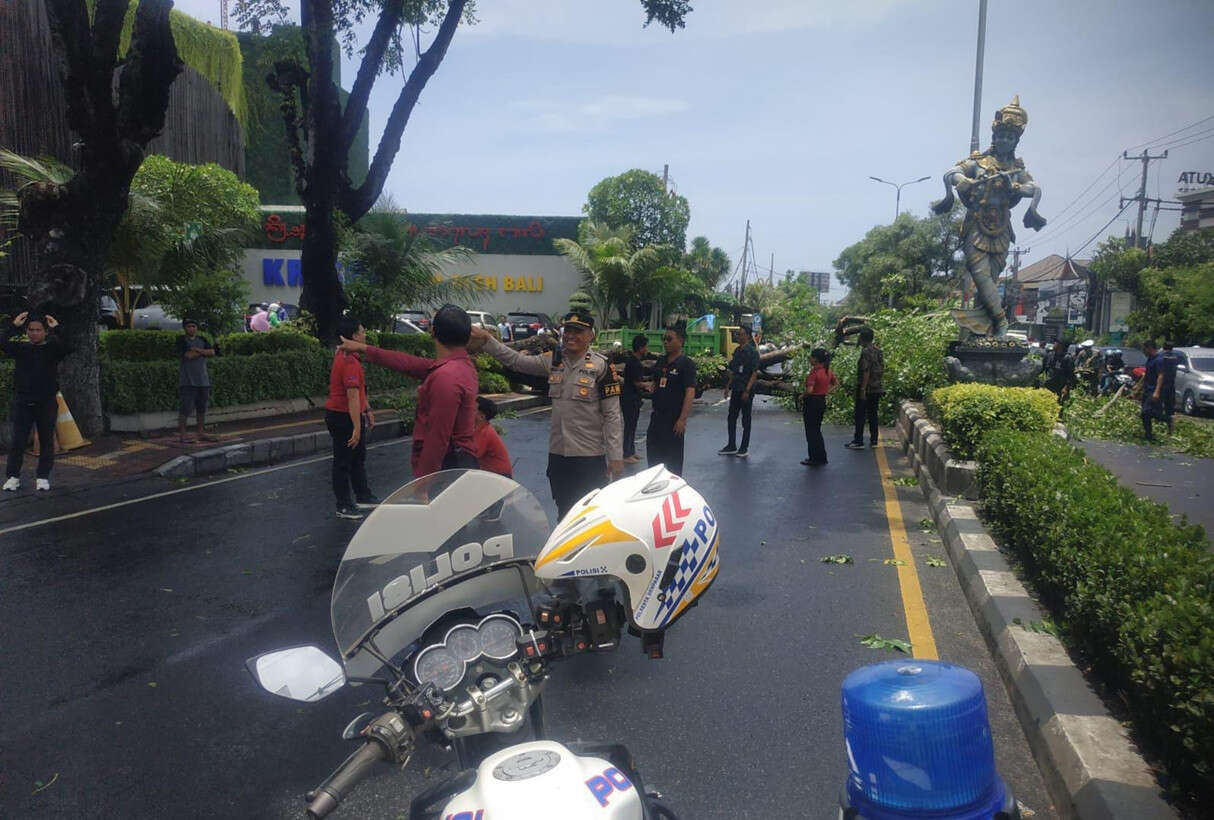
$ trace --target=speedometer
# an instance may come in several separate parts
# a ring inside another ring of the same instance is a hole
[[[444,642],[447,648],[459,659],[466,662],[476,659],[481,654],[480,642],[475,626],[468,624],[461,624],[451,629],[446,635]]]
[[[424,650],[416,659],[414,665],[414,674],[419,684],[432,683],[441,690],[449,690],[458,685],[463,678],[465,663],[445,646],[435,645]]]
[[[522,633],[518,623],[507,615],[494,615],[483,620],[477,629],[480,645],[480,652],[486,656],[498,660],[507,660],[518,652],[517,643]]]

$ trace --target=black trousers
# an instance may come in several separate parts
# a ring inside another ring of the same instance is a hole
[[[549,453],[547,471],[551,492],[558,511],[558,520],[563,519],[567,512],[584,496],[591,491],[607,484],[606,456],[566,456]]]
[[[53,397],[40,401],[30,401],[15,397],[10,408],[10,419],[12,423],[12,441],[7,458],[6,477],[19,477],[23,464],[25,447],[32,429],[36,427],[39,441],[39,453],[36,476],[44,479],[49,478],[54,462],[55,441],[54,435],[58,413],[57,398]]]
[[[748,451],[750,437],[753,399],[753,395],[748,395],[744,402],[742,398],[743,391],[732,390],[730,394],[730,400],[728,412],[728,444],[731,448],[736,444],[736,427],[739,414],[741,415],[743,433],[739,450]]]
[[[876,444],[878,440],[878,418],[879,402],[882,394],[877,393],[861,398],[858,394],[855,401],[854,422],[854,430],[853,441],[863,444],[863,433],[866,422],[869,429],[871,443]]]
[[[665,416],[654,412],[651,416],[646,438],[647,448],[647,463],[650,468],[663,463],[668,470],[676,475],[682,476],[684,456],[684,437],[675,434],[674,425],[678,416]]]
[[[621,397],[620,405],[623,418],[623,457],[630,457],[635,455],[635,436],[641,408],[641,401],[639,397],[635,399]]]
[[[821,428],[826,408],[826,396],[811,395],[803,398],[802,412],[808,451],[808,460],[815,464],[825,464],[828,460]]]
[[[360,440],[354,448],[347,447],[347,443],[353,432],[353,426],[349,414],[327,409],[326,414],[326,422],[332,441],[333,454],[332,469],[332,486],[338,506],[350,506],[355,502],[351,495],[351,486],[355,497],[364,498],[371,495],[367,480],[365,464],[368,430],[364,419],[360,417]]]

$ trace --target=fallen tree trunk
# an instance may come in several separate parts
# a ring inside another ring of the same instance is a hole
[[[795,385],[789,381],[775,381],[759,380],[754,384],[753,391],[755,395],[773,395],[794,393],[796,389]]]
[[[802,349],[806,343],[800,343],[776,350],[770,351],[759,356],[760,369],[786,361]]]

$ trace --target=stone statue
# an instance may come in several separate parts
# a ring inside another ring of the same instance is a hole
[[[1024,161],[1015,157],[1015,149],[1029,119],[1016,96],[1010,104],[997,111],[992,126],[992,145],[986,152],[975,152],[946,172],[943,178],[947,196],[931,206],[937,214],[947,213],[954,205],[953,187],[967,211],[962,230],[967,270],[975,285],[980,309],[952,311],[954,318],[962,328],[976,335],[1003,336],[1007,333],[1008,323],[995,283],[1005,266],[1010,245],[1015,239],[1011,221],[1011,209],[1023,199],[1031,197],[1032,201],[1024,216],[1024,225],[1038,231],[1047,223],[1036,211],[1042,191],[1025,169]]]

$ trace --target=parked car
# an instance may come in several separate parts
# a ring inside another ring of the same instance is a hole
[[[115,329],[122,326],[122,318],[121,311],[117,302],[112,296],[102,294],[100,297],[100,307],[98,321],[99,325],[107,329]]]
[[[1177,404],[1186,414],[1196,415],[1203,411],[1214,409],[1214,348],[1204,347],[1174,348],[1179,360],[1176,373],[1175,388]]]
[[[398,314],[394,319],[393,332],[401,334],[422,334],[428,332],[422,330],[418,325],[406,317],[406,314]]]
[[[133,311],[132,328],[139,330],[179,330],[181,326],[181,319],[165,311],[160,304],[150,304]]]
[[[488,329],[497,329],[497,324],[496,317],[489,312],[477,310],[468,310],[467,312],[473,325],[482,327]]]
[[[396,319],[403,319],[413,323],[423,332],[429,332],[431,324],[431,318],[426,312],[418,310],[407,310],[397,315]]]
[[[547,314],[536,312],[516,312],[508,313],[507,322],[511,327],[514,339],[520,339],[543,333],[557,333],[557,327],[551,318]]]

